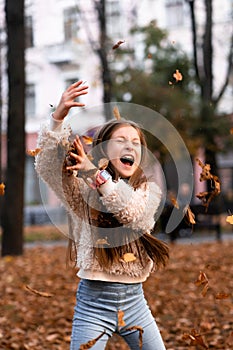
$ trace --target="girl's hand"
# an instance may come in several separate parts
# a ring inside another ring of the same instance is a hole
[[[69,111],[71,107],[81,107],[85,106],[85,104],[78,102],[74,100],[79,96],[84,95],[88,93],[88,86],[86,85],[82,85],[83,81],[81,80],[71,85],[66,89],[62,95],[59,103],[56,109],[53,113],[53,118],[56,120],[61,121],[65,118]]]
[[[70,152],[69,155],[76,164],[71,166],[67,166],[66,169],[69,170],[77,170],[88,171],[96,168],[93,163],[89,160],[85,152],[82,144],[77,134],[76,137],[73,143],[73,147],[75,148],[75,152]]]

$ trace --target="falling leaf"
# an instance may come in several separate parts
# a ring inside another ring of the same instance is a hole
[[[121,118],[121,116],[119,110],[117,106],[114,106],[113,110],[114,118],[115,116],[116,120],[120,120]]]
[[[233,134],[233,128],[230,129],[230,134]]]
[[[85,144],[87,145],[91,145],[93,142],[93,138],[89,136],[83,135],[82,138]]]
[[[233,226],[233,215],[229,215],[228,217],[227,215],[226,222],[232,224]]]
[[[197,333],[195,329],[192,329],[191,333],[189,334],[185,333],[182,337],[183,340],[190,340],[190,345],[199,345],[206,349],[208,349],[208,347],[205,342],[202,336],[198,333]]]
[[[81,344],[79,348],[79,350],[87,350],[94,346],[99,339],[107,332],[103,331],[99,336],[91,340],[84,344]]]
[[[106,158],[101,158],[98,163],[98,168],[101,170],[103,170],[107,168],[109,163],[109,160]]]
[[[226,299],[230,297],[230,294],[228,293],[220,292],[215,294],[215,298],[221,300],[222,299]]]
[[[176,80],[176,82],[181,81],[182,81],[183,77],[181,73],[180,73],[178,69],[176,69],[176,71],[173,75],[173,76]]]
[[[41,292],[37,290],[32,288],[28,285],[25,286],[27,290],[31,291],[33,293],[40,296],[49,298],[53,296],[54,295],[49,293],[43,292]]]
[[[124,41],[120,40],[114,45],[113,45],[112,49],[114,50],[118,48],[119,48],[120,45],[126,42]]]
[[[118,327],[124,327],[126,325],[124,319],[123,321],[124,313],[122,310],[118,310],[118,315],[117,313],[118,319]]]
[[[142,349],[143,343],[143,336],[142,338],[144,330],[143,329],[141,326],[133,326],[128,328],[127,327],[126,331],[130,331],[135,330],[139,332],[139,346],[140,350]]]
[[[179,209],[179,205],[177,200],[171,192],[169,195],[169,198],[172,204],[175,208]]]
[[[150,53],[148,53],[147,58],[150,59],[152,58],[152,54]]]
[[[95,244],[98,245],[110,245],[107,240],[107,237],[106,237],[102,239],[98,239]]]
[[[195,285],[198,286],[203,286],[201,293],[203,297],[205,297],[209,288],[209,282],[207,277],[205,273],[201,271],[200,272],[200,273],[197,280],[195,281]]]
[[[0,196],[3,196],[5,193],[5,185],[6,184],[2,183],[0,185]]]
[[[169,85],[173,85],[174,84],[170,81],[169,80]]]
[[[37,148],[33,150],[27,150],[26,153],[31,156],[36,156],[41,150],[41,148]]]
[[[198,164],[202,169],[199,180],[202,182],[203,181],[211,181],[213,187],[212,191],[207,191],[201,192],[195,196],[198,198],[202,201],[202,205],[206,207],[206,212],[208,208],[210,203],[221,191],[221,187],[219,178],[215,175],[212,175],[210,171],[211,169],[210,165],[208,164],[203,164],[197,157],[196,160]]]
[[[204,272],[200,271],[198,278],[195,282],[196,287],[197,286],[201,286],[200,285],[208,283],[208,279],[206,274]]]
[[[136,258],[134,254],[132,253],[125,253],[123,256],[123,260],[126,262],[132,262],[136,260]]]
[[[189,223],[192,224],[196,224],[195,217],[195,216],[191,209],[189,205],[187,205],[184,210]]]

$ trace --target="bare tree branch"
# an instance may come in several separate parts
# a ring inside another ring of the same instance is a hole
[[[232,31],[230,49],[228,59],[228,68],[227,68],[225,81],[222,86],[218,95],[213,101],[215,106],[218,104],[224,93],[229,83],[230,76],[233,66],[233,33]]]

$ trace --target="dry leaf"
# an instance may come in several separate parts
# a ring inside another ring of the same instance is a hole
[[[49,293],[43,292],[41,292],[36,290],[32,288],[28,285],[24,286],[26,287],[26,289],[37,295],[44,297],[47,297],[48,298],[53,296],[54,295]]]
[[[229,336],[226,341],[227,344],[229,345],[233,345],[233,332],[232,330]]]
[[[174,195],[170,193],[169,196],[169,198],[172,204],[175,208],[179,209],[179,205],[177,199],[173,196]]]
[[[6,184],[2,183],[0,185],[0,196],[3,196],[5,193],[5,185]]]
[[[189,334],[184,334],[182,337],[183,340],[190,340],[190,345],[199,345],[204,348],[207,349],[208,349],[208,347],[205,342],[202,336],[203,335],[198,334],[195,329],[192,329],[191,333]]]
[[[127,332],[127,330],[130,331],[135,330],[139,331],[139,346],[140,350],[142,349],[143,343],[143,336],[142,338],[144,330],[143,329],[141,326],[133,326],[126,329]]]
[[[220,292],[215,294],[215,298],[221,300],[222,299],[226,299],[230,297],[230,294],[228,293]]]
[[[115,118],[117,119],[115,120],[120,120],[121,118],[121,116],[119,110],[117,106],[116,105],[113,109],[113,113]]]
[[[132,253],[125,253],[123,256],[123,260],[126,262],[132,262],[136,260],[136,258],[134,254]]]
[[[189,223],[192,224],[196,224],[195,217],[195,216],[191,209],[189,205],[187,205],[184,210],[185,210],[185,213]]]
[[[36,156],[41,150],[41,148],[37,148],[33,150],[27,150],[26,153],[31,156]]]
[[[199,180],[202,181],[207,181],[207,180],[211,181],[213,186],[213,190],[208,192],[208,191],[201,192],[195,196],[198,198],[202,201],[202,205],[206,207],[206,212],[208,208],[210,203],[221,191],[220,181],[218,177],[216,175],[212,175],[210,171],[211,169],[210,165],[208,164],[203,164],[197,157],[196,160],[201,167],[202,169]]]
[[[195,282],[196,287],[197,286],[201,286],[200,285],[208,283],[208,279],[206,274],[204,272],[200,271],[198,278]]]
[[[113,45],[112,49],[114,50],[118,48],[119,48],[120,45],[126,42],[121,40],[119,41],[114,45]]]
[[[227,222],[233,225],[233,215],[229,215],[228,217],[227,215],[226,222]]]
[[[107,332],[103,331],[99,336],[91,340],[84,344],[81,344],[79,348],[79,350],[87,350],[94,346],[99,339]]]
[[[207,277],[205,273],[201,271],[200,272],[200,273],[197,280],[195,281],[195,285],[198,286],[203,286],[201,293],[203,297],[205,297],[209,288],[209,282]]]
[[[147,58],[150,59],[152,58],[152,54],[150,53],[148,53]]]
[[[118,319],[118,327],[124,327],[126,325],[124,319],[123,321],[124,313],[122,310],[118,310],[118,315],[117,313]]]
[[[174,84],[170,81],[169,80],[169,85],[173,85]]]
[[[176,71],[173,75],[173,76],[176,80],[176,82],[181,81],[182,81],[183,77],[181,73],[180,73],[178,69],[176,69]]]
[[[233,128],[230,129],[230,134],[233,134]]]
[[[93,142],[93,138],[90,136],[82,135],[82,139],[85,144],[87,145],[91,145]]]

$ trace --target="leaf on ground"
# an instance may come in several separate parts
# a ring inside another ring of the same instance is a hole
[[[199,345],[205,349],[208,349],[208,347],[202,335],[198,333],[197,333],[195,329],[192,329],[190,334],[185,333],[182,338],[184,340],[188,340],[190,341],[190,345]]]
[[[41,292],[37,290],[32,288],[28,285],[26,285],[25,288],[31,292],[37,295],[48,298],[53,297],[53,294],[52,294],[45,292]]]

